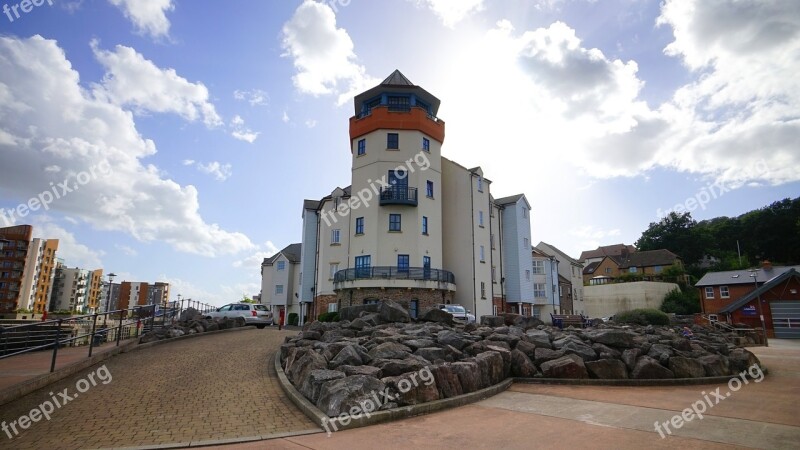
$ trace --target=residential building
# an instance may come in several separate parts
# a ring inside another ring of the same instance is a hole
[[[695,285],[700,292],[702,314],[712,319],[732,323],[741,323],[756,328],[761,328],[761,317],[763,314],[768,336],[782,338],[800,338],[800,266],[774,266],[766,260],[759,269],[708,272]]]
[[[492,183],[478,166],[470,169],[441,156],[446,124],[436,116],[441,102],[437,98],[396,71],[379,85],[356,96],[354,100],[354,116],[350,118],[351,186],[337,187],[320,200],[304,200],[302,243],[291,245],[262,264],[262,295],[265,303],[315,318],[321,313],[337,311],[342,307],[391,299],[405,306],[413,317],[438,304],[459,303],[479,317],[500,310],[532,314],[534,301],[533,282],[528,276],[533,269],[528,253],[530,246],[530,205],[523,194],[495,200],[491,193]],[[283,260],[285,265],[281,280],[277,280],[277,264]]]
[[[161,308],[168,304],[170,296],[170,287],[169,283],[163,282],[156,282],[148,286],[148,300],[147,304],[152,305],[159,305]]]
[[[572,293],[572,301],[571,314],[585,314],[582,272],[583,272],[583,265],[554,246],[541,241],[535,248],[555,257],[558,262],[558,274],[570,281]]]
[[[3,243],[3,247],[0,251],[0,313],[12,313],[19,309],[31,310],[35,313],[43,313],[46,309],[51,292],[55,266],[56,254],[59,241],[54,239],[46,240],[32,237],[34,228],[28,224],[9,227],[0,228],[0,239]]]
[[[533,276],[535,305],[533,316],[541,318],[544,312],[558,314],[561,309],[560,295],[559,291],[560,287],[558,269],[558,260],[554,257],[532,246]]]
[[[73,311],[81,313],[89,313],[90,278],[94,272],[88,270],[77,268],[70,268],[63,265],[63,263],[59,263],[56,268],[55,275],[53,292],[50,303],[50,311]]]
[[[583,251],[578,259],[584,266],[587,266],[593,262],[599,262],[605,257],[620,257],[637,251],[636,247],[632,245],[620,244],[601,246],[594,250]]]
[[[599,259],[595,258],[583,268],[583,285],[594,285],[605,284],[617,281],[626,274],[640,280],[648,281],[661,280],[664,270],[673,266],[683,266],[682,259],[670,251],[665,249],[646,251],[637,251],[629,254],[625,248],[619,256],[605,256]]]
[[[117,303],[112,310],[119,309],[127,309],[148,305],[151,298],[149,295],[150,285],[146,282],[134,282],[124,281],[119,284],[119,295]]]
[[[110,283],[107,281],[102,281],[102,286],[100,292],[98,312],[104,312],[117,310],[120,301],[121,285],[120,283]]]
[[[560,305],[559,314],[574,314],[573,303],[573,291],[570,279],[566,278],[557,272],[558,279],[558,289],[560,301]]]
[[[261,294],[263,303],[271,306],[275,319],[279,318],[282,310],[284,315],[284,321],[288,320],[288,316],[290,312],[302,313],[303,317],[308,316],[308,308],[299,306],[299,294],[301,283],[301,272],[300,265],[301,243],[295,243],[286,247],[271,257],[264,259],[261,266],[262,282],[262,289]]]

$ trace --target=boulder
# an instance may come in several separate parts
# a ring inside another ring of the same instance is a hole
[[[354,345],[350,345],[341,349],[337,355],[328,363],[329,368],[333,369],[343,365],[347,365],[356,366],[361,365],[364,363],[360,355],[356,350]]]
[[[585,333],[585,336],[594,342],[596,342],[613,347],[618,347],[627,348],[634,347],[634,338],[637,334],[619,329],[598,329]]]
[[[754,366],[761,366],[759,359],[754,354],[743,348],[735,348],[729,352],[728,359],[731,373],[734,374],[743,372]]]
[[[397,376],[409,372],[418,371],[431,364],[430,362],[416,355],[410,355],[404,359],[376,359],[371,362],[371,365],[380,368],[383,372],[384,376]]]
[[[535,350],[534,365],[541,366],[545,362],[553,360],[560,358],[565,355],[563,351],[556,351],[548,348],[538,347]]]
[[[500,382],[505,378],[504,369],[504,363],[503,358],[499,352],[493,351],[487,351],[476,356],[476,362],[480,371],[481,377],[481,388],[492,386]]]
[[[444,323],[449,325],[453,325],[454,321],[452,314],[451,314],[446,311],[437,308],[433,308],[425,312],[422,316],[420,320],[427,322]]]
[[[327,369],[327,360],[320,354],[314,351],[306,351],[298,358],[293,358],[291,353],[300,351],[300,348],[295,348],[290,351],[290,355],[287,359],[287,365],[285,373],[294,386],[302,386],[303,381],[307,378],[310,372],[314,370]]]
[[[712,354],[698,357],[697,359],[704,367],[707,376],[711,377],[722,376],[730,375],[730,365],[727,357],[721,355]]]
[[[535,344],[525,341],[519,341],[516,346],[515,349],[522,352],[531,359],[535,359],[535,351],[536,347]]]
[[[321,341],[330,343],[335,342],[342,340],[346,338],[351,338],[355,337],[355,333],[353,330],[345,329],[335,329],[324,332],[322,336]]]
[[[498,316],[482,316],[480,320],[480,324],[484,326],[493,327],[493,328],[502,326],[506,323],[504,317]]]
[[[453,363],[451,367],[453,371],[457,375],[463,393],[469,393],[477,391],[481,388],[481,377],[477,362],[473,361],[462,361]]]
[[[597,359],[597,354],[592,348],[585,344],[581,343],[571,342],[567,342],[560,350],[566,354],[574,354],[579,356],[585,361],[592,361]]]
[[[545,378],[560,378],[581,379],[588,378],[588,373],[584,362],[578,355],[570,354],[554,360],[542,363],[540,367]]]
[[[647,355],[654,359],[658,360],[662,365],[667,366],[670,357],[674,355],[674,351],[670,346],[662,344],[653,344],[650,349]]]
[[[360,317],[362,312],[374,313],[378,312],[378,304],[368,304],[366,305],[359,305],[349,306],[341,308],[339,312],[339,316],[340,320],[347,320],[351,322]]]
[[[440,399],[439,394],[433,375],[429,370],[423,369],[420,373],[416,372],[408,373],[394,377],[386,377],[381,379],[393,397],[393,401],[400,406],[414,405]],[[424,380],[422,379],[421,372],[430,376]]]
[[[322,385],[326,382],[343,378],[346,376],[344,372],[333,370],[318,369],[310,372],[308,376],[303,382],[300,392],[309,400],[313,403],[316,403],[319,397]]]
[[[442,345],[450,345],[454,347],[459,350],[461,350],[467,345],[471,342],[463,337],[460,333],[450,330],[443,330],[437,333],[437,342]]]
[[[375,347],[368,352],[369,356],[374,359],[403,359],[411,353],[410,349],[406,346],[395,342],[385,342]]]
[[[622,360],[626,365],[629,370],[633,370],[636,365],[636,361],[641,354],[641,350],[638,348],[630,348],[632,349],[627,349],[623,351],[622,356]]]
[[[542,330],[534,329],[526,330],[524,340],[535,345],[537,347],[552,348],[550,337],[548,333]]]
[[[491,341],[497,341],[506,342],[509,346],[509,348],[513,348],[521,338],[508,334],[502,334],[494,333],[486,338],[486,340]]]
[[[544,322],[539,319],[534,317],[524,316],[519,316],[514,319],[512,324],[525,330],[531,329],[544,324]]]
[[[377,410],[380,405],[375,405],[374,395],[387,389],[383,382],[373,377],[361,375],[355,375],[323,383],[316,405],[322,412],[330,417],[335,417],[345,413],[350,413],[353,408],[368,409],[364,405],[371,404],[372,410]]]
[[[362,319],[360,318],[356,318],[349,323],[347,327],[348,328],[355,330],[364,330],[365,328],[369,328],[371,325]]]
[[[416,339],[411,339],[403,341],[402,344],[412,349],[413,350],[417,350],[421,348],[426,348],[433,347],[436,342],[431,339],[418,338]]]
[[[408,312],[404,307],[397,303],[392,301],[385,301],[381,303],[378,309],[379,320],[388,323],[406,323],[410,322],[410,316]]]
[[[598,355],[600,359],[621,359],[621,352],[615,349],[600,343],[593,343],[592,348]]]
[[[511,375],[515,377],[521,377],[528,378],[533,377],[539,373],[536,367],[528,356],[518,349],[516,349],[510,352],[511,360]]]
[[[656,360],[648,356],[641,356],[637,361],[635,366],[631,373],[632,378],[637,379],[662,379],[673,378],[675,377],[673,372],[662,365]]]
[[[627,379],[628,377],[627,369],[625,363],[618,359],[602,359],[595,361],[588,361],[584,363],[589,373],[593,378],[604,379]]]
[[[457,373],[453,367],[449,364],[438,364],[430,367],[430,370],[433,375],[436,382],[436,386],[439,393],[439,397],[443,399],[457,396],[463,394],[463,390]]]
[[[382,370],[377,367],[372,366],[368,365],[352,366],[348,365],[344,365],[337,368],[337,370],[344,372],[345,376],[360,375],[364,375],[373,377],[378,378],[382,378]]]
[[[300,339],[311,340],[320,340],[322,334],[316,331],[312,331],[308,330],[310,331],[302,331],[299,335]]]
[[[414,352],[414,354],[433,362],[437,360],[446,361],[447,357],[447,352],[443,348],[433,347],[427,348],[421,348]]]
[[[202,314],[196,309],[192,307],[188,307],[179,314],[178,321],[181,322],[187,322],[201,318],[202,318]]]
[[[668,366],[676,378],[697,378],[704,377],[706,372],[702,363],[693,359],[679,356],[674,356],[669,359]]]

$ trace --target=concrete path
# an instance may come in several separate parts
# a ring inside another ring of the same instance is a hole
[[[654,422],[665,423],[720,386],[720,395],[730,392],[728,385],[665,387],[622,387],[515,385],[507,391],[485,401],[451,410],[391,423],[333,433],[329,436],[322,433],[228,446],[223,449],[399,449],[403,448],[480,449],[581,448],[604,449],[678,448],[687,449],[749,448],[794,449],[800,446],[800,382],[800,341],[774,341],[769,348],[751,348],[770,370],[770,375],[758,383],[752,381],[717,403],[707,409],[702,420],[695,417],[677,429],[669,424],[671,434],[663,430],[664,438],[655,429]]]
[[[139,351],[118,355],[104,362],[107,372],[94,367],[3,406],[0,417],[7,425],[16,420],[17,433],[0,431],[0,449],[67,449],[147,446],[182,443],[188,445],[204,441],[221,443],[225,439],[246,437],[265,438],[291,433],[320,431],[285,396],[277,382],[272,364],[274,353],[286,335],[294,335],[296,331],[261,330],[253,329],[216,334],[172,342]],[[48,421],[30,411],[51,400],[54,395],[63,405],[54,409]],[[30,423],[19,419],[22,415],[36,416],[38,422]],[[62,392],[73,399],[65,402]]]

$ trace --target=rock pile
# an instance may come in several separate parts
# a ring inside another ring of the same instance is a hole
[[[191,307],[181,312],[176,322],[170,325],[156,329],[142,335],[139,342],[144,343],[177,337],[185,335],[242,327],[246,325],[244,318],[223,318],[209,320],[204,318],[203,313]]]
[[[281,364],[289,380],[306,398],[331,417],[343,414],[379,393],[392,401],[378,402],[380,410],[452,397],[492,386],[509,377],[632,379],[693,378],[736,374],[759,362],[753,354],[730,343],[732,337],[723,333],[699,327],[694,330],[695,339],[689,340],[671,327],[601,325],[586,329],[560,329],[547,326],[537,319],[511,315],[482,317],[481,324],[453,325],[452,315],[429,311],[414,323],[400,305],[387,301],[377,306],[343,308],[340,317],[350,318],[337,323],[312,322],[298,336],[288,337],[280,349]],[[423,377],[423,370],[432,375],[430,383],[410,383],[410,377]]]

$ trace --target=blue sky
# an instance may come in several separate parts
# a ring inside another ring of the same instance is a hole
[[[686,204],[696,219],[739,214],[800,193],[800,33],[800,3],[783,1],[495,0],[340,0],[326,1],[96,0],[44,2],[25,13],[15,0],[0,0],[10,13],[0,15],[0,206],[9,222],[34,224],[37,236],[61,239],[60,255],[70,266],[101,267],[131,281],[171,281],[174,293],[219,304],[259,292],[261,259],[300,238],[302,199],[317,199],[350,182],[348,119],[353,114],[352,97],[397,69],[443,101],[439,114],[448,126],[443,155],[469,167],[482,166],[496,197],[525,192],[533,207],[533,242],[546,241],[575,256],[600,244],[633,243],[659,213]],[[53,189],[60,194],[47,207],[11,219],[8,212]],[[686,199],[703,199],[710,191],[716,195],[700,208]],[[67,193],[56,187],[65,181],[80,188]]]

